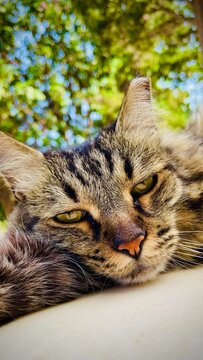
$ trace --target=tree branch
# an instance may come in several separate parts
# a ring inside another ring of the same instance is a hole
[[[199,41],[203,52],[203,0],[195,0],[193,1],[193,5],[195,16],[195,21],[197,28],[197,30]]]

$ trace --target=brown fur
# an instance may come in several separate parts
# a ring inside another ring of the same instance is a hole
[[[199,130],[203,127],[191,125],[189,130],[179,134],[163,133],[157,129],[151,98],[149,81],[145,77],[131,81],[118,118],[115,125],[102,131],[98,137],[74,149],[42,154],[0,133],[0,171],[10,184],[18,203],[10,217],[8,231],[1,243],[0,290],[0,319],[3,321],[43,307],[65,301],[92,290],[116,284],[123,285],[140,283],[152,279],[159,273],[177,266],[185,266],[194,265],[202,261],[203,236],[202,227],[203,166],[202,134]],[[135,240],[138,228],[146,235],[139,258],[135,258],[125,251],[119,251],[116,244]],[[81,222],[68,225],[56,222],[55,215],[79,209],[87,212],[87,216]],[[151,191],[139,197],[135,196],[133,189],[135,185],[156,174],[158,179]]]

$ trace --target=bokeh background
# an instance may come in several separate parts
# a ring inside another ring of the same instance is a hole
[[[101,127],[108,124],[116,118],[126,84],[129,80],[138,75],[146,75],[151,77],[157,106],[163,110],[163,119],[168,126],[178,129],[183,128],[191,112],[203,102],[203,0],[56,0],[21,0],[0,0],[0,49],[1,53],[0,68],[0,130],[29,145],[39,148],[43,151],[52,148],[65,148],[69,145],[82,142],[87,137],[95,135]],[[5,187],[1,186],[0,201],[4,208],[0,210],[0,218],[5,217]]]

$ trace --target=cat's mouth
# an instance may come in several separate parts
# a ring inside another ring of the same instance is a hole
[[[157,275],[165,270],[167,262],[165,259],[160,259],[154,263],[146,262],[142,260],[140,260],[136,261],[135,258],[133,263],[129,264],[129,266],[123,268],[123,272],[122,270],[117,272],[117,275],[113,276],[118,283],[122,285],[127,285],[140,284],[154,279]]]
[[[127,275],[126,276],[119,279],[119,283],[122,285],[129,285],[145,283],[146,282],[155,279],[156,277],[159,273],[164,271],[164,267],[165,267],[163,264],[154,266],[156,265],[152,265],[139,264],[136,268]]]

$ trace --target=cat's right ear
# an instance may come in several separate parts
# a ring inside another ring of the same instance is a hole
[[[154,120],[154,113],[151,98],[151,85],[150,80],[146,77],[140,77],[134,79],[130,82],[123,101],[122,105],[116,124],[116,131],[125,134],[133,135],[135,132],[150,133],[156,131],[156,128]]]
[[[14,194],[17,198],[21,198],[30,189],[31,185],[37,183],[42,176],[43,178],[43,173],[46,167],[44,157],[40,152],[25,145],[0,132],[0,172],[5,178],[9,184]]]

